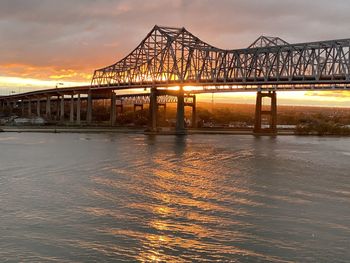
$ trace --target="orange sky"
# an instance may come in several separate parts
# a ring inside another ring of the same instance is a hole
[[[319,0],[317,7],[311,1],[293,0],[278,1],[238,0],[216,0],[213,7],[213,1],[205,0],[152,0],[148,1],[134,0],[59,0],[46,0],[39,3],[35,0],[1,0],[0,5],[0,95],[55,87],[57,83],[64,83],[63,86],[84,85],[89,84],[94,70],[114,63],[131,51],[139,43],[155,24],[179,27],[183,26],[205,41],[221,48],[230,49],[246,47],[260,35],[278,35],[290,43],[350,37],[347,26],[350,22],[348,14],[350,3],[339,0],[331,1]],[[280,104],[343,106],[350,107],[349,92],[294,92],[286,93],[280,92],[278,96]],[[254,103],[255,93],[238,94],[214,94],[215,102],[235,102]],[[211,100],[211,95],[201,96],[202,100]],[[318,10],[310,13],[310,8]]]

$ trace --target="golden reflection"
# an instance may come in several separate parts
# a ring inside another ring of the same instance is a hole
[[[190,262],[197,259],[189,257],[195,255],[199,257],[204,252],[211,261],[220,261],[240,255],[260,258],[264,260],[279,261],[279,259],[244,248],[239,245],[246,240],[255,240],[260,238],[255,236],[248,230],[255,225],[239,218],[250,216],[251,207],[267,205],[259,202],[258,194],[250,189],[245,178],[238,177],[235,182],[225,183],[225,173],[220,173],[220,167],[213,167],[211,161],[214,157],[221,160],[222,165],[246,154],[226,152],[215,153],[210,149],[198,152],[194,148],[189,151],[181,151],[179,147],[194,147],[175,144],[176,149],[163,151],[152,151],[152,164],[144,168],[140,174],[139,165],[132,164],[127,168],[114,169],[110,167],[112,174],[118,175],[118,179],[97,176],[93,178],[94,183],[101,186],[91,191],[93,195],[103,200],[115,203],[116,199],[115,193],[120,191],[136,194],[132,197],[118,197],[118,206],[127,208],[127,214],[121,213],[117,208],[116,211],[94,207],[88,208],[86,212],[97,217],[107,217],[112,218],[117,222],[109,227],[102,227],[98,230],[119,239],[124,239],[133,244],[137,244],[137,248],[133,248],[135,260],[141,262]],[[232,169],[233,174],[241,171]],[[136,227],[130,228],[129,222]],[[257,240],[262,243],[266,240]]]

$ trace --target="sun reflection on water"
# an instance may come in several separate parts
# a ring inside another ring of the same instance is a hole
[[[250,217],[250,207],[268,207],[267,204],[259,201],[259,194],[247,186],[246,178],[233,176],[242,172],[238,166],[231,166],[231,162],[246,158],[251,158],[252,154],[249,150],[233,152],[208,148],[204,151],[199,151],[194,147],[187,144],[187,139],[183,137],[176,137],[174,144],[161,144],[156,137],[146,137],[144,145],[139,139],[138,146],[143,148],[142,153],[149,157],[148,162],[133,161],[125,167],[110,168],[110,176],[104,177],[95,176],[91,179],[98,187],[90,193],[107,201],[114,202],[126,214],[120,214],[101,209],[91,208],[86,211],[97,217],[111,217],[114,221],[108,226],[101,227],[99,231],[108,235],[128,240],[134,240],[127,243],[137,243],[135,260],[141,262],[190,262],[194,260],[193,255],[203,255],[210,260],[215,261],[236,255],[242,257],[253,256],[278,261],[278,258],[271,258],[264,254],[239,245],[246,240],[255,238],[249,231],[255,226],[248,221],[241,220],[242,217]],[[230,176],[221,171],[227,170],[230,166]],[[220,166],[214,165],[220,159]],[[128,197],[122,194],[128,192]],[[128,226],[133,224],[133,230]],[[251,196],[258,196],[252,200]]]

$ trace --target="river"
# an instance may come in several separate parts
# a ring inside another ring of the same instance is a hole
[[[0,133],[0,262],[234,262],[350,262],[350,138],[281,136],[276,138],[233,135],[192,135],[183,137],[167,136],[147,136],[140,134],[92,134]]]

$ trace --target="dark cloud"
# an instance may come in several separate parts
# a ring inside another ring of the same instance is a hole
[[[155,24],[177,26],[184,26],[206,42],[227,49],[246,47],[256,38],[262,34],[280,36],[289,42],[302,42],[307,41],[350,37],[348,26],[350,22],[350,2],[343,0],[330,1],[326,0],[311,1],[299,0],[240,0],[106,0],[1,0],[0,5],[0,63],[4,68],[7,64],[28,65],[41,69],[48,67],[58,70],[67,69],[79,71],[90,72],[94,69],[113,63],[135,47]]]

